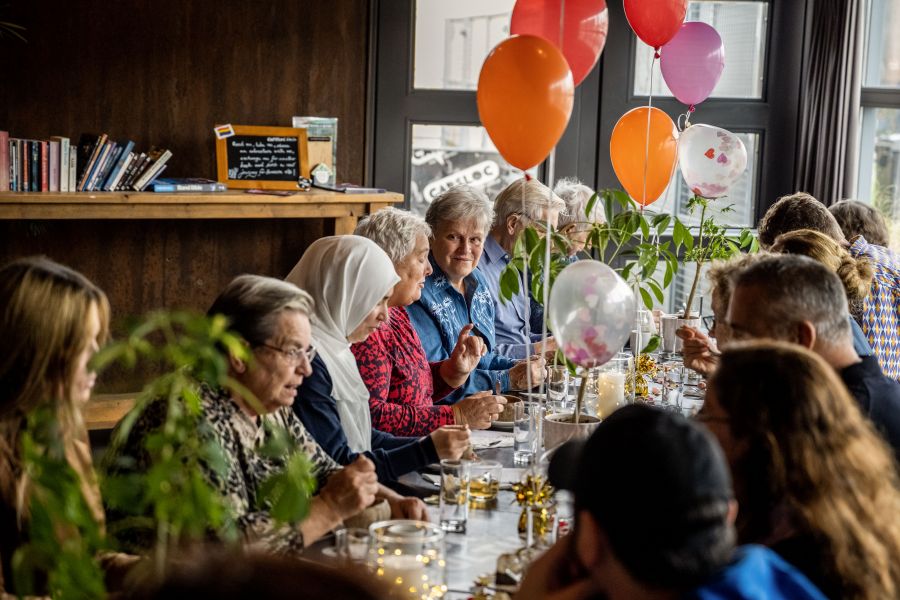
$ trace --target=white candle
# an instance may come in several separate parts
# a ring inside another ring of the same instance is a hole
[[[423,556],[386,554],[378,560],[376,575],[383,580],[390,586],[393,597],[413,599],[417,598],[428,597],[429,589],[433,583],[429,581],[425,566],[422,561]]]
[[[625,396],[625,374],[616,372],[601,372],[598,376],[598,385],[597,416],[603,418],[609,416],[615,409],[624,404]]]

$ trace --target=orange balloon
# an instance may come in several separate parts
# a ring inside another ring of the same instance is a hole
[[[513,166],[526,170],[539,164],[547,157],[562,135],[572,112],[574,97],[574,84],[571,71],[563,54],[550,41],[531,35],[517,35],[504,40],[494,48],[485,60],[480,73],[477,91],[477,104],[481,121],[501,155]]]
[[[610,155],[613,168],[622,186],[637,203],[646,206],[656,201],[665,190],[671,179],[677,160],[677,144],[675,124],[666,113],[656,108],[650,108],[649,131],[649,147],[647,143],[648,107],[639,107],[629,111],[622,116],[614,127],[610,141]]]

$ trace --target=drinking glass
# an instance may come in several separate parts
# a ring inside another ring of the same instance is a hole
[[[477,462],[473,462],[470,466],[469,491],[469,500],[470,508],[488,508],[496,505],[502,473],[502,465],[499,461],[491,460],[484,460]]]
[[[390,597],[402,599],[422,599],[443,598],[447,591],[446,578],[446,564],[444,556],[444,532],[438,526],[422,521],[393,520],[374,523],[369,529],[372,542],[372,550],[369,554],[369,564],[377,579],[386,584],[390,591]]]
[[[470,461],[444,459],[440,461],[441,469],[440,512],[440,527],[446,531],[461,533],[466,531],[468,512],[468,502],[470,471]]]
[[[540,403],[524,401],[514,407],[514,465],[528,465],[532,463],[538,450],[541,420],[543,416],[543,410]]]
[[[570,403],[568,398],[569,376],[568,368],[564,365],[549,365],[546,369],[547,400],[552,404],[555,409],[565,410]]]
[[[368,556],[370,538],[368,529],[362,528],[340,528],[335,531],[334,548],[337,556],[346,560],[357,562],[364,561]]]

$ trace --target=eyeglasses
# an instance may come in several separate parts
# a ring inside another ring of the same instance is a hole
[[[716,319],[714,315],[708,315],[702,317],[702,321],[704,326],[706,327],[707,331],[712,331],[716,326]]]
[[[310,345],[305,350],[300,348],[292,348],[287,350],[274,346],[263,343],[257,346],[262,347],[278,352],[284,356],[293,364],[297,365],[305,360],[307,363],[311,364],[317,354],[317,350],[314,346]]]

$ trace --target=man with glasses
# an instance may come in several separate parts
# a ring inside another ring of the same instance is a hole
[[[801,255],[772,255],[742,270],[735,278],[735,287],[728,306],[725,323],[730,330],[732,340],[766,338],[796,343],[817,353],[836,370],[866,416],[900,457],[900,384],[883,374],[876,356],[859,356],[854,347],[849,320],[849,313],[845,290],[837,275],[819,262]]]
[[[510,256],[516,240],[528,226],[534,227],[540,235],[545,235],[548,221],[551,227],[556,228],[560,211],[565,211],[565,203],[548,188],[536,180],[523,178],[514,182],[501,191],[495,200],[493,225],[484,243],[483,254],[477,268],[483,274],[495,305],[495,331],[498,354],[521,360],[531,354],[543,354],[545,350],[556,350],[556,342],[550,339],[542,343],[543,311],[540,305],[531,298],[528,284],[519,276],[519,292],[509,301],[502,300],[500,294],[500,279],[502,273],[511,260]],[[526,336],[526,323],[531,329],[531,336]]]

